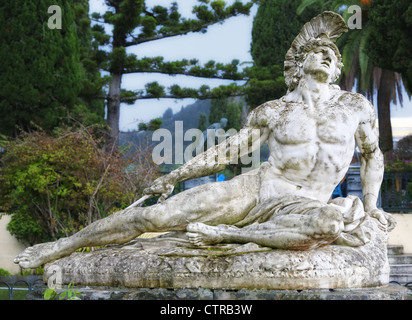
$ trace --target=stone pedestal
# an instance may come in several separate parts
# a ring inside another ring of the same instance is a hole
[[[74,289],[80,292],[80,296],[81,300],[127,300],[186,301],[190,300],[203,301],[210,304],[209,300],[229,301],[242,301],[295,300],[407,300],[407,289],[402,286],[394,284],[390,284],[385,286],[370,288],[340,289],[319,289],[297,290],[250,290],[246,289],[236,290],[210,289],[180,289],[146,288],[90,287],[75,286]],[[44,291],[48,288],[44,285],[37,285],[31,294],[25,298],[29,300],[42,300]],[[61,288],[58,292],[65,290],[65,288]]]
[[[243,245],[230,244],[205,247],[200,249],[191,247],[184,239],[167,236],[153,239],[138,239],[126,245],[106,248],[87,253],[77,252],[69,256],[45,265],[44,281],[65,284],[73,283],[77,285],[134,288],[195,289],[252,290],[296,290],[381,287],[389,283],[389,267],[385,240],[378,237],[366,245],[358,247],[331,245],[308,251],[275,250],[250,243]]]

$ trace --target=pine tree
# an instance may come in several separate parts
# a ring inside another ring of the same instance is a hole
[[[81,82],[81,87],[76,104],[72,113],[75,118],[85,125],[90,125],[98,123],[104,123],[105,109],[105,105],[104,100],[95,98],[103,95],[103,87],[105,84],[105,80],[100,73],[100,66],[98,57],[99,53],[98,47],[100,43],[94,39],[91,27],[91,21],[89,17],[89,0],[72,0],[74,10],[77,35],[79,42],[80,61],[82,66],[83,74]]]
[[[8,135],[15,135],[18,130],[16,126],[24,130],[29,130],[37,126],[47,129],[52,129],[67,112],[74,106],[80,87],[82,73],[79,61],[80,57],[78,49],[79,45],[72,9],[68,1],[57,0],[33,1],[15,0],[0,7],[0,39],[1,43],[0,52],[0,127],[1,133]],[[62,29],[49,29],[48,24],[49,15],[48,7],[52,5],[59,5],[62,10]]]
[[[254,66],[248,70],[250,79],[248,83],[247,94],[247,101],[253,108],[266,101],[279,98],[286,93],[287,88],[284,82],[283,73],[283,66],[286,53],[295,37],[300,31],[303,25],[319,12],[319,8],[315,7],[307,10],[302,16],[295,14],[300,1],[278,0],[262,0],[253,23],[252,36],[251,52],[254,62]]]
[[[207,129],[207,115],[205,113],[201,113],[199,117],[198,128],[200,130],[203,132],[204,131]]]
[[[412,2],[401,0],[383,1],[385,0],[373,0],[371,4],[368,17],[368,22],[371,30],[370,35],[365,45],[365,50],[373,63],[381,68],[399,72],[402,76],[403,82],[407,91],[412,95],[412,43],[411,39],[412,29]]]
[[[90,20],[88,16],[88,0],[65,1],[61,0],[30,1],[16,0],[0,7],[0,58],[2,62],[0,66],[0,133],[11,136],[17,134],[19,130],[28,131],[40,128],[47,131],[51,131],[70,115],[86,124],[96,123],[104,121],[104,102],[90,98],[102,92],[102,81],[98,66],[90,58],[93,53],[91,38]],[[48,10],[51,5],[60,6],[62,14],[61,29],[55,28],[49,28],[49,20],[53,16]]]
[[[209,119],[210,124],[219,123],[222,118],[227,118],[227,124],[225,130],[231,129],[240,130],[243,124],[241,120],[242,110],[244,103],[237,98],[227,97],[228,98],[215,99],[211,100],[210,112]]]
[[[94,28],[95,32],[100,34],[101,44],[111,44],[112,51],[106,54],[108,60],[102,65],[104,69],[110,72],[110,83],[107,98],[107,123],[110,128],[111,143],[116,145],[116,138],[119,132],[120,102],[132,103],[138,99],[167,97],[180,98],[204,98],[220,97],[233,94],[240,88],[235,84],[216,88],[212,91],[207,85],[197,89],[185,88],[175,85],[167,89],[155,82],[147,83],[145,91],[126,91],[121,88],[122,78],[124,74],[145,72],[171,74],[178,74],[199,77],[238,80],[242,80],[242,75],[238,70],[239,60],[234,60],[228,64],[223,64],[210,61],[202,67],[196,59],[189,60],[185,59],[178,61],[164,61],[163,57],[140,58],[135,55],[126,53],[126,48],[139,45],[151,41],[186,34],[192,32],[206,32],[209,26],[223,21],[228,18],[242,14],[248,14],[254,0],[245,4],[237,0],[228,5],[225,1],[219,0],[214,1],[204,0],[199,0],[199,5],[193,6],[193,13],[197,15],[195,19],[187,19],[182,17],[178,11],[178,5],[173,2],[169,8],[158,5],[150,9],[146,7],[144,0],[105,0],[109,10],[102,16],[96,13],[92,15],[94,21],[110,24],[113,28],[111,38],[104,34],[102,25],[97,24]],[[104,56],[103,52],[100,56]]]
[[[299,1],[281,0],[262,0],[253,23],[251,51],[255,64],[259,66],[269,67],[276,65],[283,66],[286,53],[295,37],[300,31],[304,24],[320,12],[320,8],[313,5],[300,15],[295,14],[300,3]]]

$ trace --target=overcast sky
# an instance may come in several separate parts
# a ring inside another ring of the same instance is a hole
[[[223,23],[211,26],[205,34],[197,33],[163,39],[128,48],[128,53],[133,53],[140,57],[146,57],[163,56],[166,61],[197,58],[202,64],[212,59],[218,62],[227,63],[237,58],[242,62],[252,61],[250,53],[251,33],[253,20],[258,6],[254,5],[250,16],[240,16],[229,19]],[[165,110],[170,107],[176,112],[180,110],[181,106],[185,106],[196,101],[192,99],[175,100],[171,99],[138,100],[134,105],[122,105],[121,109],[120,130],[125,131],[137,128],[138,123],[145,122],[162,115]],[[156,81],[167,87],[175,83],[184,86],[197,88],[204,84],[214,87],[229,82],[182,76],[169,76],[157,74],[130,74],[123,77],[122,88],[130,90],[144,89],[144,85],[149,82]],[[412,104],[405,91],[403,109],[399,104],[391,108],[393,118],[404,118],[400,120],[393,119],[393,126],[412,127]],[[197,4],[197,0],[177,0],[179,11],[184,17],[194,17],[191,12],[193,5]],[[106,7],[103,0],[90,0],[90,12],[106,12]],[[174,1],[162,0],[146,0],[147,7],[151,8],[155,5],[169,6]]]

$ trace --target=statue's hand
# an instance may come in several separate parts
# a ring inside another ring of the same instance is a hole
[[[174,186],[176,183],[172,178],[169,173],[169,175],[165,175],[160,177],[154,181],[152,185],[144,190],[144,193],[149,195],[160,196],[158,200],[158,204],[164,201],[173,191],[174,190]]]
[[[377,208],[375,208],[368,212],[369,216],[375,218],[380,222],[380,226],[379,227],[383,230],[388,231],[388,232],[394,229],[396,225],[396,221],[391,214]]]

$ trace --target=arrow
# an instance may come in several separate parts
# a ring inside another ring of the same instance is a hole
[[[136,201],[128,207],[125,209],[128,209],[139,205],[145,201],[146,200],[152,197],[152,195],[146,195],[140,198],[140,199]]]

